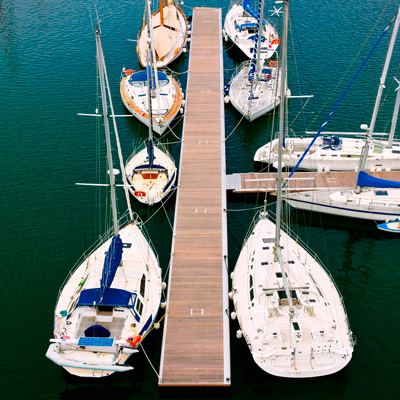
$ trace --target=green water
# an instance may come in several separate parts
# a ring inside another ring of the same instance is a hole
[[[105,228],[99,220],[99,205],[104,209],[106,193],[93,188],[75,186],[76,182],[105,182],[105,175],[97,172],[103,164],[103,136],[96,137],[96,121],[76,113],[93,113],[99,101],[95,67],[95,43],[90,16],[96,3],[102,21],[103,45],[116,114],[126,114],[117,87],[122,67],[139,69],[134,43],[142,18],[144,1],[122,0],[118,1],[0,0],[0,146],[2,150],[1,187],[1,254],[0,283],[1,359],[0,392],[2,399],[73,399],[77,398],[118,399],[192,398],[273,399],[391,399],[396,397],[400,355],[396,340],[400,333],[398,318],[399,249],[400,238],[377,231],[375,223],[290,212],[291,226],[325,262],[343,295],[352,329],[358,340],[351,363],[336,375],[310,380],[286,380],[267,375],[254,364],[244,340],[236,340],[237,321],[231,322],[231,357],[232,385],[230,389],[158,389],[156,375],[143,354],[131,358],[134,371],[99,380],[87,380],[73,377],[45,358],[53,326],[53,312],[59,288],[76,260]],[[291,32],[295,45],[290,47],[289,85],[293,95],[314,93],[314,97],[292,128],[298,133],[319,128],[396,10],[396,4],[371,0],[342,2],[292,0]],[[357,131],[362,123],[369,124],[388,39],[388,35],[372,57],[329,123],[327,130]],[[253,158],[256,149],[269,139],[273,117],[268,116],[251,123],[242,121],[226,142],[227,173],[254,171]],[[229,270],[233,269],[256,206],[262,204],[263,198],[228,195]],[[166,273],[170,254],[174,202],[170,201],[159,211],[131,203],[143,219]],[[132,119],[119,118],[118,123],[124,157],[129,156],[134,145],[147,136],[147,129]],[[388,131],[395,93],[390,82],[399,65],[399,52],[396,48],[376,131]],[[159,366],[162,329],[146,338],[145,349],[155,368]],[[224,44],[225,82],[242,57]],[[221,7],[225,16],[230,2],[218,0],[190,1],[184,3],[187,14],[193,6]],[[226,109],[226,136],[233,131],[241,118],[229,104]],[[175,160],[179,161],[179,144],[173,134],[165,136]],[[171,67],[180,73],[188,70],[187,54]],[[291,100],[289,117],[294,118],[301,109],[301,100]],[[119,192],[120,210],[125,210],[123,193]],[[183,74],[178,77],[184,86],[188,77]],[[181,137],[181,123],[173,131]]]

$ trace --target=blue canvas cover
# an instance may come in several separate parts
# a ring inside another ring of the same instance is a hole
[[[250,5],[250,1],[248,0],[244,0],[243,8],[248,14],[257,19],[258,19],[258,14],[256,10]],[[264,26],[267,23],[264,19],[263,22]]]
[[[150,77],[152,72],[149,66],[147,66],[145,70],[137,72],[131,75],[129,79],[129,82],[147,82],[148,80],[148,73]],[[159,81],[165,80],[169,80],[168,79],[167,75],[163,72],[159,71],[157,73],[157,77]],[[154,76],[153,78],[151,88],[155,88]]]
[[[109,288],[101,301],[99,288],[93,288],[91,289],[82,290],[77,306],[93,306],[94,304],[98,305],[111,306],[119,306],[124,307],[133,308],[134,304],[134,299],[131,297],[137,295],[125,290],[113,288]]]
[[[386,180],[370,176],[370,175],[363,171],[360,171],[358,175],[357,185],[363,187],[387,188],[400,188],[400,182]]]
[[[103,325],[93,325],[89,327],[84,331],[85,338],[86,337],[97,337],[106,338],[110,337],[110,331],[102,326]]]
[[[149,167],[152,168],[154,161],[154,148],[152,140],[150,139],[147,144],[147,149],[149,161]]]
[[[103,298],[107,290],[111,285],[118,267],[120,264],[122,257],[122,252],[123,244],[121,239],[119,235],[113,237],[110,245],[104,262],[101,281],[100,286],[100,297]]]

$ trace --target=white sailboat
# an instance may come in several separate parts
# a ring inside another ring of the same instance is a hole
[[[117,214],[114,173],[112,159],[106,93],[107,78],[102,50],[99,25],[95,29],[98,62],[107,150],[111,197],[113,227],[100,238],[99,242],[95,244],[83,255],[69,275],[60,291],[55,310],[54,335],[46,354],[48,358],[65,369],[70,373],[82,377],[101,377],[134,369],[125,361],[140,348],[141,342],[153,326],[160,304],[162,284],[161,279],[161,271],[158,260],[143,232],[143,228],[137,216],[133,216],[128,203],[129,212],[118,222]],[[109,88],[108,93],[111,111],[112,106]]]
[[[237,336],[245,338],[255,362],[265,371],[275,376],[298,378],[323,376],[337,372],[347,365],[351,358],[354,344],[342,298],[328,271],[324,269],[317,256],[300,243],[300,239],[281,222],[282,188],[282,172],[278,169],[278,197],[275,221],[270,212],[263,211],[257,214],[246,238],[232,276],[232,290],[230,295],[233,300],[235,311],[231,317],[238,319],[240,326]],[[286,54],[285,45],[287,28],[289,1],[284,0],[284,11],[282,64],[286,64]],[[284,120],[284,112],[281,108],[279,134],[281,145],[283,140]],[[285,96],[284,83],[286,73],[283,67],[281,92],[282,100]],[[282,164],[282,151],[278,162]]]
[[[371,220],[386,221],[392,221],[400,218],[400,182],[390,181],[376,178],[367,174],[365,170],[369,160],[368,156],[382,94],[397,34],[400,21],[400,7],[396,18],[381,78],[378,92],[370,125],[367,129],[368,133],[359,163],[357,181],[354,188],[349,188],[345,190],[313,190],[305,192],[289,192],[285,198],[288,204],[295,208],[340,216]],[[396,125],[398,110],[400,103],[399,90],[393,115],[391,130],[391,138],[393,138]]]
[[[155,61],[157,67],[160,68],[165,66],[175,60],[185,51],[185,47],[188,35],[188,25],[186,17],[176,0],[164,0],[160,0],[160,8],[153,15],[150,11],[147,21],[151,26],[150,30],[152,38],[151,39],[154,43],[156,56]],[[148,66],[147,49],[147,40],[150,35],[147,23],[144,23],[138,36],[137,47],[137,52],[139,61],[143,67]],[[148,5],[149,0],[145,0]]]
[[[151,135],[148,141],[131,155],[127,161],[125,168],[129,191],[139,202],[149,205],[153,205],[162,201],[171,191],[174,187],[177,176],[177,169],[174,161],[165,146],[159,144],[157,147],[153,142]]]
[[[126,162],[125,171],[129,190],[136,199],[145,204],[153,205],[159,202],[167,196],[173,188],[177,175],[177,169],[173,159],[165,147],[160,144],[156,146],[153,141],[152,116],[151,112],[152,108],[151,102],[153,102],[151,94],[150,84],[148,84],[148,94],[147,98],[149,113],[149,139],[138,149],[134,152]],[[147,68],[147,77],[148,83],[152,80],[152,70]],[[149,59],[151,61],[151,50],[149,45]]]
[[[249,0],[242,1],[233,1],[231,6],[226,16],[224,24],[223,34],[226,40],[230,39],[248,58],[252,59],[255,51],[254,42],[256,38],[255,32],[258,28],[257,13],[251,6]],[[263,19],[262,29],[260,29],[260,59],[262,60],[271,58],[274,54],[280,42],[277,31],[272,24]]]
[[[179,83],[172,75],[165,72],[157,71],[156,62],[155,40],[154,40],[149,0],[146,0],[146,11],[148,23],[145,26],[150,40],[145,42],[145,46],[144,50],[148,54],[146,68],[144,71],[136,71],[123,69],[120,84],[120,91],[123,102],[128,111],[136,118],[147,126],[151,123],[154,131],[160,135],[164,133],[180,110],[184,103],[182,90]],[[149,102],[149,92],[153,99],[151,103]],[[151,80],[147,79],[150,72]],[[150,122],[150,114],[152,114],[152,119]],[[149,104],[151,104],[151,111],[149,108]]]
[[[343,132],[336,132],[333,134],[322,137],[318,137],[311,147],[309,151],[300,164],[299,170],[312,171],[353,171],[357,170],[361,155],[362,149],[365,144],[365,139],[350,138],[341,136]],[[400,170],[400,142],[395,142],[391,144],[389,141],[374,139],[368,144],[369,148],[369,152],[366,164],[366,170]],[[290,168],[294,168],[300,158],[311,143],[312,138],[297,138],[289,137],[285,139],[285,165]],[[278,157],[278,139],[274,139],[257,150],[254,157],[254,161],[268,164],[272,164],[276,162]]]
[[[252,121],[269,112],[279,105],[279,96],[280,88],[279,71],[277,61],[269,61],[265,58],[262,62],[261,55],[261,49],[262,45],[260,32],[262,31],[264,0],[260,0],[259,11],[257,18],[257,25],[255,33],[254,46],[255,50],[253,54],[252,61],[247,61],[241,64],[232,78],[229,88],[229,99],[234,107],[248,120]]]

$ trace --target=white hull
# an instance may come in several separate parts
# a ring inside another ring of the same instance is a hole
[[[255,28],[245,28],[246,24],[257,24],[257,19],[244,12],[242,5],[234,4],[227,14],[225,20],[223,33],[226,39],[228,38],[249,58],[254,58],[254,40],[249,39],[255,35]],[[271,58],[274,54],[279,44],[278,34],[275,28],[270,23],[265,24],[263,33],[260,32],[260,36],[262,36],[264,41],[261,43],[260,54],[260,59],[262,60]]]
[[[319,136],[307,154],[302,161],[298,169],[310,171],[354,171],[358,169],[362,148],[365,144],[365,140],[349,138],[341,138],[342,142],[342,148],[338,150],[334,150],[331,148],[324,148],[323,142],[323,138]],[[400,143],[395,143],[392,150],[386,148],[387,141],[372,141],[365,170],[400,170]],[[285,144],[285,149],[283,149],[283,162],[288,168],[293,168],[297,163],[310,143],[313,138],[287,138]],[[254,157],[254,161],[272,164],[278,160],[278,141],[276,139],[258,149]]]
[[[386,221],[392,221],[400,218],[400,189],[372,189],[364,190],[359,194],[354,193],[354,190],[346,190],[342,191],[328,190],[300,192],[290,192],[286,194],[284,198],[287,203],[295,208],[308,211],[340,216],[369,220]],[[386,191],[387,195],[376,194],[376,193],[385,193]]]
[[[163,83],[160,88],[155,90],[156,96],[152,100],[152,125],[153,131],[160,135],[164,133],[178,113],[183,103],[183,94],[180,85],[172,75],[168,75],[168,83]],[[129,80],[134,75],[129,75],[123,74],[120,86],[121,97],[125,106],[130,113],[141,122],[149,127],[148,92],[148,88],[147,84],[135,83]]]
[[[54,333],[54,343],[50,345],[46,356],[72,374],[83,377],[101,377],[110,375],[114,372],[123,372],[133,368],[124,364],[131,354],[138,351],[127,341],[135,338],[139,340],[152,328],[159,308],[161,296],[161,271],[158,260],[146,238],[136,223],[130,223],[119,231],[123,244],[122,260],[109,290],[118,289],[132,295],[130,301],[135,303],[128,306],[118,305],[86,304],[83,300],[82,293],[92,293],[99,285],[105,258],[112,238],[106,240],[102,239],[92,253],[80,263],[70,276],[61,290],[55,310]],[[98,341],[106,339],[91,336],[87,337],[87,329],[98,325],[110,332],[106,345]],[[90,345],[89,340],[93,340]]]
[[[280,263],[274,260],[275,225],[270,216],[260,213],[244,244],[232,275],[232,296],[240,328],[239,337],[242,333],[255,361],[263,370],[275,376],[300,378],[324,376],[337,372],[346,366],[352,357],[353,341],[342,299],[331,277],[323,267],[316,256],[299,244],[299,239],[289,236],[285,227],[281,229],[281,247],[282,259],[287,279],[294,311],[290,318],[289,301],[286,295]]]
[[[251,67],[251,62],[245,62],[232,80],[229,89],[229,98],[232,104],[247,120],[252,121],[271,111],[278,106],[280,102],[279,98],[280,88],[278,77],[278,68],[275,66],[262,67],[263,71],[270,71],[266,74],[261,72],[253,85],[253,92],[252,101],[249,100],[251,93],[251,83],[248,78]],[[269,74],[270,79],[266,79]]]
[[[163,6],[164,25],[160,24],[160,10],[156,11],[152,16],[151,21],[151,25],[153,29],[154,44],[156,56],[156,64],[157,68],[161,68],[169,64],[178,58],[182,53],[185,47],[188,35],[188,24],[184,12],[170,0],[170,4]],[[147,55],[148,44],[147,43],[148,34],[147,29],[147,24],[144,24],[138,36],[137,54],[140,64],[144,67],[148,64]]]
[[[125,167],[126,174],[129,185],[129,191],[136,199],[142,203],[149,205],[153,205],[161,201],[170,193],[174,186],[177,175],[177,169],[172,158],[165,148],[163,148],[164,152],[154,145],[154,168],[138,168],[136,167],[148,164],[148,153],[146,147],[138,152],[133,154],[128,160]],[[163,170],[157,166],[163,167]]]

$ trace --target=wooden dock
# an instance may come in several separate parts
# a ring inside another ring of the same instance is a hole
[[[296,172],[290,179],[289,184],[286,185],[286,189],[290,191],[311,190],[336,189],[339,190],[347,188],[354,188],[357,177],[357,172],[338,172]],[[277,173],[243,173],[241,174],[226,175],[226,189],[231,190],[236,193],[245,193],[274,192],[277,188]],[[367,173],[373,176],[382,179],[396,181],[400,181],[400,171],[376,171]],[[283,180],[289,175],[283,172]]]
[[[167,314],[165,319],[159,380],[159,386],[230,386],[230,374],[227,245],[225,166],[223,79],[221,9],[209,8],[194,8],[193,13],[186,110],[183,133],[176,207],[167,300]]]

